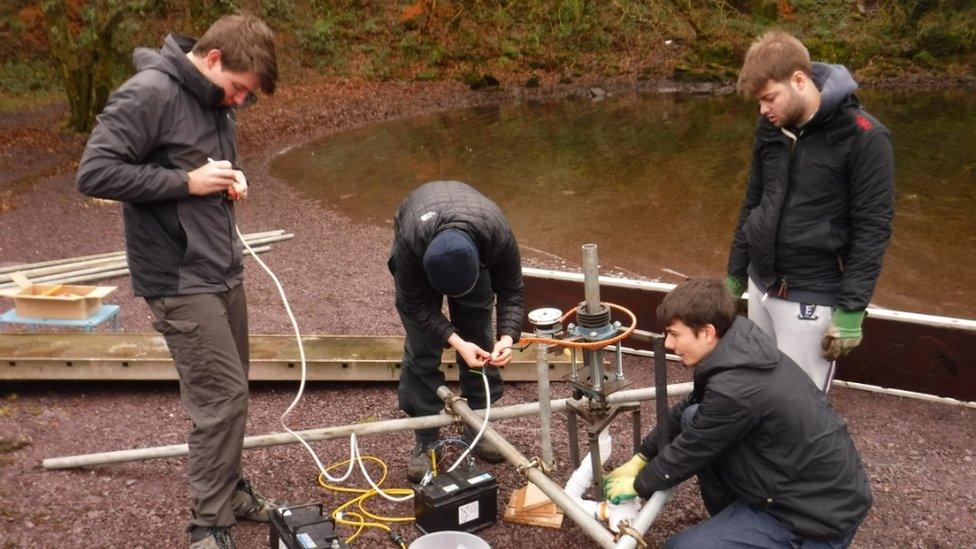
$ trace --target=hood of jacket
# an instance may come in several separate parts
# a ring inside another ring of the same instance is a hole
[[[136,48],[133,53],[133,62],[137,71],[152,70],[158,70],[168,75],[174,79],[203,105],[216,110],[222,107],[224,93],[223,89],[211,82],[187,57],[196,41],[191,38],[176,34],[170,34],[164,40],[163,45],[158,51],[150,48]]]
[[[779,362],[779,354],[773,341],[755,324],[741,316],[736,316],[732,326],[720,339],[714,350],[694,368],[694,378],[696,386],[703,386],[706,380],[715,374],[732,369],[768,370],[776,367]]]
[[[820,91],[820,105],[815,115],[805,126],[816,126],[836,110],[840,106],[845,103],[858,87],[847,68],[842,65],[821,63],[817,62],[812,64],[813,79],[814,83]]]

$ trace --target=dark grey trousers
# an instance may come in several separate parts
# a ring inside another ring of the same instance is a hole
[[[438,414],[445,404],[436,396],[436,389],[445,383],[445,377],[440,367],[445,342],[426,333],[422,327],[398,309],[399,315],[406,332],[406,340],[398,389],[399,407],[410,417]],[[487,269],[483,269],[474,289],[464,296],[447,298],[451,322],[462,339],[473,342],[490,353],[494,345],[492,325],[492,312],[495,299]],[[483,409],[486,405],[484,382],[480,374],[471,371],[460,356],[456,354],[455,363],[459,373],[462,397],[467,399],[472,409]],[[488,376],[491,402],[497,401],[503,394],[502,378],[497,368],[486,368],[484,373]],[[439,430],[435,428],[416,431],[418,442],[429,443],[437,439]]]
[[[248,376],[249,358],[247,310],[244,288],[242,284],[230,290],[215,294],[198,294],[146,299],[155,318],[153,327],[165,337],[179,376],[182,404],[193,425],[188,438],[189,454],[189,491],[193,512],[192,526],[228,527],[235,523],[230,501],[242,473],[242,447],[248,411]]]

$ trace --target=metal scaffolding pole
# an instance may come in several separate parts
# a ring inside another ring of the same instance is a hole
[[[301,437],[310,442],[347,438],[353,433],[360,437],[370,435],[445,426],[455,422],[453,417],[444,414],[411,418],[407,418],[300,431]],[[188,448],[186,444],[171,445],[43,459],[42,466],[47,469],[64,469],[154,459],[187,456]],[[246,437],[242,446],[246,449],[257,448],[296,443],[296,439],[288,433],[273,433],[265,435]],[[540,406],[537,402],[495,408],[491,410],[490,418],[496,420],[539,414]],[[654,387],[616,392],[607,399],[611,404],[635,402],[655,399],[657,392]],[[676,396],[691,393],[692,382],[671,385],[667,390],[669,395]],[[550,402],[553,413],[565,410],[569,402],[582,403],[582,401],[565,398]],[[480,417],[482,412],[475,412]]]
[[[673,496],[673,488],[667,490],[655,492],[649,500],[645,503],[634,522],[630,524],[630,528],[638,532],[642,539],[666,503]],[[614,547],[614,549],[636,549],[638,541],[634,536],[626,535],[621,537]]]
[[[614,537],[603,525],[583,509],[564,492],[561,487],[552,480],[539,468],[537,463],[532,463],[504,438],[489,426],[485,426],[483,437],[498,449],[507,462],[515,466],[524,476],[544,493],[591,538],[604,548],[614,548]],[[473,428],[480,428],[484,419],[472,411],[463,400],[455,398],[452,392],[442,385],[436,392],[463,421]]]

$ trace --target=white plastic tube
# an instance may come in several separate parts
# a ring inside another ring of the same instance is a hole
[[[640,503],[637,498],[615,505],[606,500],[598,501],[583,499],[582,496],[592,483],[594,474],[589,456],[585,456],[564,487],[566,492],[580,507],[599,521],[607,523],[612,531],[618,532],[617,526],[621,520],[633,521],[640,510]],[[600,453],[600,462],[605,463],[611,455],[612,441],[608,428],[599,433],[598,442]]]

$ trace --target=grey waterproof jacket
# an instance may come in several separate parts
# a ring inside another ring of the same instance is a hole
[[[188,195],[187,173],[205,164],[209,159],[230,161],[238,170],[234,111],[221,106],[223,91],[203,75],[186,57],[195,42],[185,37],[170,34],[159,51],[145,48],[136,49],[133,58],[138,72],[113,93],[92,132],[79,165],[76,182],[79,190],[88,195],[122,202],[127,256],[135,295],[149,297],[220,292],[237,286],[243,279],[241,244],[235,230],[234,206],[224,193],[201,196]]]
[[[509,335],[516,343],[520,337],[524,311],[524,298],[520,254],[516,240],[505,216],[495,203],[467,184],[456,181],[434,181],[420,186],[404,199],[396,213],[394,223],[394,240],[389,267],[394,276],[396,292],[396,305],[399,311],[413,319],[432,337],[446,342],[455,329],[442,312],[443,296],[433,288],[428,280],[422,264],[423,255],[434,236],[445,229],[458,229],[468,234],[477,246],[482,266],[488,270],[492,289],[496,295],[496,336]]]
[[[868,477],[847,428],[809,377],[790,359],[776,348],[774,341],[747,318],[739,316],[714,349],[694,369],[694,391],[670,411],[668,422],[672,440],[658,455],[656,428],[643,441],[641,453],[652,459],[635,481],[635,488],[642,497],[672,487],[708,466],[742,500],[771,514],[792,531],[807,538],[837,539],[853,532],[865,517],[872,503]],[[682,431],[679,418],[687,405],[700,404],[690,425]]]
[[[839,307],[852,311],[865,310],[872,296],[890,237],[894,205],[894,165],[889,130],[861,108],[853,93],[857,86],[844,66],[813,63],[813,78],[821,93],[821,107],[811,120],[794,131],[795,141],[761,115],[757,123],[749,181],[733,239],[728,264],[728,274],[741,280],[751,277],[759,289],[792,301]]]

